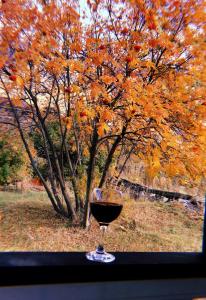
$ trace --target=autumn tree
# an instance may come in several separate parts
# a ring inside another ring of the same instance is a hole
[[[203,0],[187,0],[183,1],[165,0],[102,0],[89,0],[84,8],[77,1],[51,0],[44,1],[36,0],[5,0],[2,4],[0,15],[1,28],[0,45],[1,90],[8,99],[20,134],[34,170],[41,180],[56,211],[64,216],[76,219],[79,210],[84,211],[84,225],[87,226],[88,209],[91,191],[94,184],[102,187],[122,155],[127,159],[128,155],[135,155],[145,162],[147,175],[151,178],[160,173],[186,179],[191,178],[196,182],[205,176],[206,168],[205,159],[206,139],[205,116],[206,112],[205,91],[205,53],[206,47],[205,38],[205,4]],[[15,109],[15,101],[30,104],[29,118],[32,130],[40,136],[42,151],[47,162],[49,182],[45,180],[30,149],[28,142],[29,132],[23,129],[18,113]],[[52,123],[56,124],[57,143],[49,128]],[[67,180],[71,183],[75,204],[71,200]],[[103,157],[101,168],[96,169],[100,157]],[[69,171],[69,176],[65,176],[65,163]],[[85,188],[81,182],[85,178]]]

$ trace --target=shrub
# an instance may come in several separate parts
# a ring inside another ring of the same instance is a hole
[[[0,185],[3,185],[11,183],[22,179],[25,175],[26,173],[28,176],[29,171],[28,166],[28,160],[26,156],[25,152],[21,146],[18,143],[16,139],[9,139],[9,136],[5,136],[0,138]]]

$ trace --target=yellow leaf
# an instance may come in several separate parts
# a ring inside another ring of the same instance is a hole
[[[94,98],[98,97],[100,93],[101,94],[102,93],[102,89],[100,84],[96,82],[92,82],[91,85],[91,96]]]
[[[147,167],[146,171],[148,178],[149,179],[153,179],[157,174],[157,170],[152,166],[148,166],[150,167]]]
[[[72,60],[68,60],[67,66],[68,65],[70,67],[70,71],[72,72],[76,71],[79,72],[83,72],[84,68],[84,67],[81,61]]]
[[[71,87],[71,91],[74,93],[79,93],[80,91],[80,87],[78,85],[72,84]]]
[[[109,85],[110,84],[116,81],[115,77],[106,75],[102,76],[101,75],[101,80],[105,83]]]
[[[103,112],[101,116],[104,121],[108,121],[112,120],[112,115],[110,111],[107,110],[103,111]]]
[[[116,77],[120,83],[122,83],[124,76],[120,73],[119,74],[118,73]]]
[[[12,102],[14,106],[19,106],[17,107],[22,106],[22,102],[20,98],[18,97],[15,98],[14,99],[13,97]]]
[[[16,81],[17,85],[20,85],[18,86],[23,87],[24,86],[24,82],[22,78],[23,77],[17,76],[16,77]]]
[[[146,66],[149,68],[151,68],[156,69],[156,68],[155,64],[151,61],[147,61],[149,62],[146,62]]]
[[[99,136],[103,136],[104,135],[107,130],[108,132],[109,126],[105,123],[101,123],[100,125],[99,123],[98,130],[98,134]]]
[[[104,60],[103,56],[100,55],[96,53],[91,53],[91,58],[94,64],[98,66],[99,65],[101,65]]]
[[[83,151],[83,155],[85,156],[89,156],[89,152],[88,148],[84,148]]]

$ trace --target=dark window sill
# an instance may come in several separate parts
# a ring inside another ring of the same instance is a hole
[[[44,252],[9,252],[5,253],[0,253],[0,285],[14,285],[37,284],[67,283],[70,282],[93,282],[108,281],[131,280],[160,279],[185,278],[193,278],[206,277],[206,257],[201,253],[135,253],[131,252],[121,253],[115,252],[116,260],[111,264],[94,263],[86,260],[85,253],[81,252],[58,253]]]

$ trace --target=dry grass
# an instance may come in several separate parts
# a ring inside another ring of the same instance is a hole
[[[90,230],[85,230],[77,226],[74,226],[67,221],[57,216],[53,210],[44,192],[29,192],[21,194],[17,194],[9,192],[0,192],[0,251],[87,251],[93,249],[98,242],[99,230],[97,223],[93,218]],[[151,202],[141,199],[136,201],[125,199],[123,212],[117,221],[113,222],[110,226],[105,240],[106,248],[111,251],[192,251],[196,252],[201,251],[202,229],[203,217],[202,213],[190,213],[178,203],[173,203],[167,204],[155,202]]]

